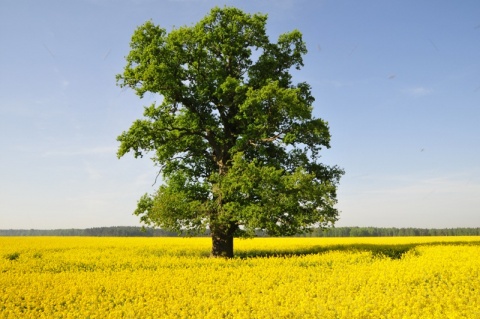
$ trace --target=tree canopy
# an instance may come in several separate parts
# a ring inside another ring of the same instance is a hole
[[[155,194],[145,194],[139,201],[135,212],[146,225],[177,231],[202,232],[209,228],[212,238],[212,256],[233,256],[233,236],[252,236],[258,228],[273,236],[290,235],[309,231],[313,227],[329,227],[337,220],[336,189],[343,170],[336,166],[329,166],[319,162],[321,149],[330,147],[330,134],[327,122],[312,115],[314,98],[309,85],[304,82],[293,84],[291,71],[303,67],[303,56],[307,51],[300,32],[296,30],[280,35],[276,43],[270,41],[266,32],[267,16],[262,14],[247,14],[233,7],[215,8],[195,25],[175,28],[169,32],[149,21],[138,27],[133,34],[123,74],[117,75],[117,83],[122,87],[132,88],[141,97],[148,92],[160,95],[163,101],[145,107],[144,118],[136,120],[130,128],[119,136],[119,158],[131,151],[136,158],[150,152],[154,164],[159,166],[162,176],[162,183]]]

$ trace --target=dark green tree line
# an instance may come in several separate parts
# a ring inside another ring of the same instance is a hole
[[[388,228],[366,227],[338,227],[340,228],[314,229],[310,233],[296,234],[296,236],[321,237],[387,237],[410,236],[480,236],[480,228],[450,228],[438,229],[416,228]],[[146,228],[131,226],[117,226],[115,227],[101,227],[82,229],[55,229],[49,230],[27,229],[8,229],[0,230],[0,236],[84,236],[107,237],[171,237],[186,236],[190,235],[186,233],[178,233],[156,228]],[[263,237],[268,237],[267,233],[257,229],[256,236]],[[204,233],[197,234],[197,236],[211,236],[208,231]]]

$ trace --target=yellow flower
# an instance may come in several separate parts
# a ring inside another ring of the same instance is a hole
[[[0,318],[480,318],[480,249],[478,237],[338,238],[258,238],[250,240],[237,240],[235,244],[238,257],[230,260],[208,258],[210,242],[209,238],[144,238],[0,237]],[[17,253],[19,257],[13,260],[7,257]]]

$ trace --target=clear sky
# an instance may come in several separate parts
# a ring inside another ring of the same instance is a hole
[[[268,13],[267,31],[274,42],[281,33],[297,29],[303,33],[309,52],[304,58],[305,68],[294,73],[295,82],[306,81],[311,85],[316,99],[314,114],[330,122],[333,147],[322,154],[324,162],[338,165],[346,170],[338,191],[339,226],[416,227],[429,228],[480,227],[480,0],[408,0],[268,0],[262,1],[170,0],[100,0],[50,1],[0,0],[0,229],[19,228],[80,228],[127,225],[140,225],[138,217],[131,215],[141,194],[154,192],[157,169],[148,158],[136,159],[129,155],[119,160],[116,156],[117,136],[142,114],[143,108],[157,98],[147,94],[142,101],[129,90],[116,87],[115,75],[122,72],[134,29],[148,20],[167,28],[197,23],[214,6],[237,6],[248,13]]]

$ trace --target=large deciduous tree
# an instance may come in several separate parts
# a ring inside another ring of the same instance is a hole
[[[264,229],[272,236],[291,235],[308,231],[313,227],[329,227],[337,220],[338,212],[334,207],[336,201],[336,188],[343,171],[336,166],[328,166],[319,162],[319,153],[322,148],[329,148],[330,138],[328,124],[323,120],[312,116],[314,98],[307,83],[292,84],[291,70],[303,66],[302,57],[307,51],[300,32],[296,30],[280,35],[276,43],[270,42],[266,32],[267,15],[257,14],[251,15],[230,7],[220,8],[216,7],[196,25],[177,28],[169,32],[149,21],[137,28],[133,34],[123,74],[117,75],[117,83],[122,87],[131,87],[141,98],[147,92],[162,95],[162,102],[145,107],[144,118],[135,121],[130,128],[119,136],[119,158],[131,151],[136,158],[146,153],[154,154],[152,160],[161,168],[162,184],[156,193],[142,196],[135,212],[144,224],[177,231],[200,232],[209,229],[212,239],[212,256],[233,257],[233,237],[238,236],[253,236],[256,229]]]

